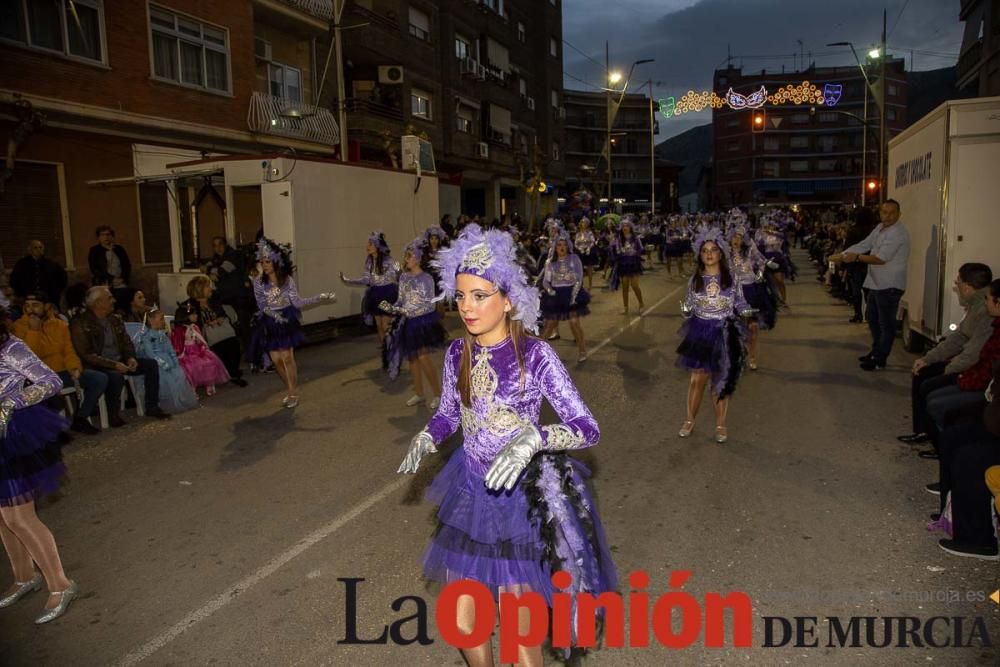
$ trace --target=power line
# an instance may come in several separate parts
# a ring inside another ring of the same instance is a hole
[[[909,3],[909,0],[905,0],[899,13],[896,18],[892,27],[887,37],[887,39],[891,36],[895,29],[898,25],[901,17],[903,14]]]
[[[603,69],[606,69],[606,65],[598,61],[575,46],[567,40],[563,39],[563,43],[568,46],[575,51],[589,60],[596,64]]]
[[[569,78],[588,86],[601,90],[601,87],[579,78],[570,74],[564,70],[563,75]]]

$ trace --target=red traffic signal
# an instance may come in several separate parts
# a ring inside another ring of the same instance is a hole
[[[873,179],[868,179],[866,186],[869,193],[875,192],[878,188],[878,182]]]
[[[766,118],[764,110],[757,110],[752,113],[752,132],[757,133],[765,132],[766,126]]]

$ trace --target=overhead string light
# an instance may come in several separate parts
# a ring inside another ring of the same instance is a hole
[[[843,84],[826,83],[822,90],[808,80],[796,85],[789,84],[770,94],[764,86],[748,95],[737,93],[731,87],[723,98],[713,91],[705,91],[697,92],[690,90],[678,100],[671,96],[658,100],[661,114],[668,119],[672,117],[692,112],[700,112],[707,108],[718,109],[727,106],[734,110],[757,109],[768,103],[775,105],[785,104],[834,106],[841,100]]]

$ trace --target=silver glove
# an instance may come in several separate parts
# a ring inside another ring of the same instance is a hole
[[[685,317],[690,317],[693,312],[693,308],[684,301],[680,302],[681,314]]]
[[[324,292],[319,295],[322,300],[331,301],[336,301],[336,294],[333,292]]]
[[[437,449],[430,434],[425,429],[412,438],[409,449],[403,461],[399,467],[396,473],[415,474],[423,457],[429,454],[437,453]]]
[[[15,404],[13,400],[9,399],[5,399],[0,404],[0,438],[5,438],[7,434],[7,429],[15,410]]]
[[[752,308],[748,308],[740,311],[740,316],[745,318],[749,318],[754,316],[759,310]]]
[[[767,268],[768,268],[772,270],[776,270],[780,268],[779,264],[772,260],[768,260],[766,263]]]
[[[379,309],[387,313],[394,314],[398,314],[402,310],[394,305],[387,301],[384,300],[379,303]]]
[[[545,448],[540,432],[532,425],[527,426],[498,453],[484,479],[487,488],[494,490],[504,489],[509,490],[513,489],[518,479],[535,454]]]

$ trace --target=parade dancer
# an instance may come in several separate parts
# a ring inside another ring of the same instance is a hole
[[[336,301],[336,295],[330,292],[307,298],[300,297],[293,275],[294,269],[291,258],[291,247],[286,244],[278,244],[264,237],[258,243],[256,256],[259,263],[258,275],[252,278],[253,291],[259,311],[255,317],[251,339],[247,354],[249,362],[260,365],[265,356],[269,358],[286,387],[287,393],[281,403],[287,408],[295,408],[298,404],[297,366],[294,355],[294,348],[306,340],[300,325],[301,309],[325,301]]]
[[[777,299],[764,276],[765,268],[774,268],[778,266],[764,257],[754,243],[748,243],[749,234],[743,220],[738,220],[730,227],[731,269],[734,280],[741,290],[745,301],[757,314],[749,320],[748,367],[752,370],[757,370],[757,360],[760,331],[772,329],[776,323],[777,311]]]
[[[643,273],[642,264],[644,253],[642,242],[636,234],[631,219],[622,219],[621,226],[613,238],[611,251],[614,258],[614,265],[611,288],[615,290],[620,282],[624,308],[623,314],[629,314],[629,288],[634,292],[639,302],[639,312],[643,312],[644,306],[643,298],[639,283],[639,276]]]
[[[771,270],[778,291],[782,306],[787,308],[786,276],[792,276],[793,268],[787,250],[787,242],[784,236],[779,230],[773,219],[769,217],[764,220],[762,228],[757,232],[755,240],[766,258],[777,267]]]
[[[677,366],[691,371],[687,399],[687,417],[679,432],[679,437],[687,437],[691,435],[706,385],[711,381],[710,390],[713,397],[716,417],[715,441],[725,443],[728,437],[726,422],[729,398],[734,391],[745,361],[745,324],[738,318],[753,316],[753,311],[744,301],[742,291],[735,282],[728,263],[729,246],[718,229],[704,228],[693,241],[693,249],[698,258],[694,274],[689,283],[686,297],[681,307],[686,319],[679,332],[683,339],[678,349]]]
[[[356,279],[347,278],[342,271],[339,278],[346,284],[364,286],[366,290],[362,302],[362,313],[365,323],[369,326],[376,325],[380,348],[384,343],[385,336],[392,318],[378,308],[382,301],[393,303],[398,299],[398,278],[401,268],[398,262],[390,257],[390,250],[384,235],[380,230],[371,233],[367,241],[365,267],[363,277]]]
[[[59,438],[68,425],[65,419],[41,403],[58,394],[62,387],[60,378],[40,360],[24,342],[8,333],[8,316],[5,308],[0,307],[0,536],[13,570],[14,583],[0,595],[0,608],[8,607],[45,584],[50,594],[42,613],[35,620],[36,625],[46,623],[62,616],[78,593],[77,584],[66,577],[55,540],[50,530],[37,516],[34,502],[58,490],[66,470],[62,460]],[[35,571],[36,563],[42,573]]]
[[[554,241],[554,255],[547,263],[542,275],[542,288],[544,292],[541,303],[542,311],[545,324],[541,338],[547,339],[553,332],[557,332],[559,321],[568,320],[578,348],[578,362],[584,362],[588,356],[583,332],[579,318],[589,314],[590,294],[583,287],[583,265],[578,255],[574,252],[568,233],[563,232]]]
[[[584,273],[587,279],[587,289],[593,290],[593,279],[594,267],[598,264],[597,247],[597,240],[591,228],[591,222],[587,217],[583,217],[580,221],[578,230],[575,236],[575,247],[583,266]]]
[[[429,353],[444,346],[448,336],[441,323],[442,317],[435,304],[435,284],[431,274],[422,270],[423,238],[417,238],[407,246],[404,256],[405,271],[400,278],[398,300],[394,303],[383,301],[379,303],[380,310],[396,316],[386,336],[385,351],[385,365],[393,379],[397,376],[402,357],[407,359],[416,394],[406,401],[406,405],[412,407],[424,402],[424,378],[430,386],[432,397],[429,406],[431,410],[436,410],[440,401],[441,389],[439,376]]]
[[[538,331],[539,297],[516,262],[516,249],[510,235],[469,225],[450,248],[442,251],[438,261],[445,293],[454,297],[466,328],[464,337],[453,342],[446,353],[442,400],[438,412],[415,438],[398,472],[415,473],[422,458],[437,451],[437,447],[462,425],[464,441],[430,486],[427,497],[439,505],[439,524],[424,557],[424,576],[443,583],[474,579],[490,589],[496,601],[501,593],[537,592],[552,606],[555,590],[550,578],[557,569],[570,575],[572,582],[565,592],[599,594],[616,590],[616,577],[595,504],[586,482],[590,472],[566,452],[597,444],[600,429],[551,345],[526,333]],[[461,652],[472,667],[494,665],[490,640]],[[470,596],[459,597],[454,622],[461,628],[474,628],[477,612]],[[541,647],[520,647],[518,665],[543,665]],[[552,406],[561,423],[541,426],[539,418],[543,398]],[[519,618],[520,632],[528,631],[528,615]]]

